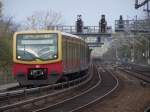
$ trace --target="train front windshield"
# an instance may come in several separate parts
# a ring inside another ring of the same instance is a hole
[[[16,40],[16,46],[17,44],[16,49],[17,49],[16,53],[17,53],[16,55],[18,60],[31,61],[36,61],[37,59],[40,60],[53,60],[58,58],[58,35],[54,33],[50,33],[52,34],[18,34]]]

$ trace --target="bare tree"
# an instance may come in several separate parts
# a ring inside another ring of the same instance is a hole
[[[58,13],[51,10],[47,10],[49,11],[42,11],[34,12],[32,16],[28,17],[27,16],[27,21],[25,26],[27,30],[28,29],[32,30],[43,29],[49,29],[53,26],[62,24],[62,17],[61,13]]]
[[[11,17],[2,17],[2,19],[0,21],[0,37],[6,35],[6,34],[9,35],[16,31],[17,29],[14,27],[16,26],[13,22],[13,18]],[[14,30],[14,28],[15,28],[15,29]]]

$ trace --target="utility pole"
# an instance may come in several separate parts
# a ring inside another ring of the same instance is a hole
[[[147,36],[146,47],[147,51],[146,52],[147,64],[150,64],[150,47],[149,49],[150,45],[150,41],[149,36]]]
[[[150,15],[149,4],[149,0],[147,3],[147,9],[148,19],[150,19]]]
[[[135,32],[133,34],[135,35],[131,38],[134,38],[132,39],[132,43],[131,56],[131,62],[134,63],[135,63],[135,38],[137,34],[136,29],[137,31],[137,16],[136,14],[135,18],[134,22],[135,20],[134,25]]]
[[[145,0],[141,3],[139,4],[138,0],[135,0],[135,9],[137,9],[145,5],[147,5],[146,9],[144,11],[148,12],[147,13],[147,21],[146,19],[147,23],[149,29],[150,27],[150,15],[149,2],[150,0]],[[146,36],[147,39],[146,44],[146,54],[147,64],[150,64],[150,40],[149,36]]]
[[[146,36],[147,39],[146,44],[146,54],[147,64],[150,64],[150,48],[148,47],[150,47],[149,43],[150,45],[149,41],[150,42],[149,36]],[[149,4],[149,0],[147,1],[147,5],[146,10],[143,10],[147,12],[147,24],[149,29],[150,27],[150,13]]]
[[[147,46],[147,59],[149,65],[150,63],[150,47],[149,49],[150,45],[150,40],[148,35],[147,39],[148,37]],[[147,16],[148,16],[147,20],[148,24],[148,28],[150,28],[150,15],[149,4],[149,0],[147,3]]]

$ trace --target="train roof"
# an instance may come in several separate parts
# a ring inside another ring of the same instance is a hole
[[[23,31],[15,32],[15,34],[22,34],[35,33],[61,33],[63,35],[69,36],[70,37],[77,38],[82,40],[82,38],[78,36],[71,34],[63,32],[56,30],[31,30],[29,31]]]
[[[81,37],[67,33],[63,32],[61,32],[62,35],[66,35],[67,36],[76,38],[81,39]]]

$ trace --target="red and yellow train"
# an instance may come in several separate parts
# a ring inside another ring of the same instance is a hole
[[[71,77],[76,75],[80,72],[84,72],[88,70],[89,62],[89,48],[87,44],[80,37],[73,35],[65,33],[58,31],[48,30],[46,31],[32,31],[20,32],[16,32],[13,37],[13,72],[14,77],[16,78],[20,85],[24,86],[29,85],[43,85],[56,83],[59,80],[65,77]]]

